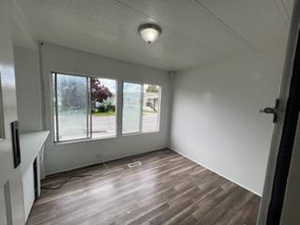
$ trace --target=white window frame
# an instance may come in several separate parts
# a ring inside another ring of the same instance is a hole
[[[122,83],[122,107],[121,105],[122,112],[122,116],[121,120],[122,124],[121,128],[121,135],[124,136],[138,135],[141,134],[142,118],[142,112],[143,96],[143,84],[142,82],[132,81],[123,80]],[[139,126],[139,130],[137,132],[123,133],[123,119],[124,121],[123,112],[124,106],[123,102],[124,98],[124,83],[138,84],[141,85],[141,91],[140,98],[141,96],[140,105],[141,105],[140,110]]]
[[[118,126],[119,108],[119,85],[118,85],[119,83],[117,79],[108,78],[96,76],[90,76],[90,83],[89,85],[91,89],[91,79],[106,79],[115,81],[116,87],[116,99],[115,116],[115,135],[105,137],[93,138],[93,128],[92,119],[92,115],[90,115],[91,117],[90,121],[90,125],[91,131],[90,129],[91,135],[91,140],[101,140],[114,138],[118,137]],[[90,99],[91,99],[91,92],[89,95]],[[89,101],[91,102],[91,100]]]
[[[143,104],[144,104],[144,86],[145,84],[148,85],[154,85],[159,86],[160,89],[159,94],[159,108],[157,126],[158,124],[157,130],[153,131],[143,131],[143,125],[142,123],[141,126],[141,131],[143,134],[154,133],[160,132],[161,116],[161,109],[162,93],[162,86],[157,84],[152,83],[143,83],[143,89],[142,93],[143,91],[142,98],[143,96],[142,104]],[[142,116],[142,122],[143,124],[143,114]],[[143,111],[143,105],[142,105],[142,113]]]
[[[123,110],[124,106],[123,101],[124,89],[123,91],[124,83],[140,84],[141,86],[141,93],[140,112],[140,116],[139,131],[137,132],[127,133],[123,133],[123,128],[121,125],[121,135],[124,136],[138,135],[143,134],[147,134],[156,133],[160,132],[161,122],[161,110],[162,92],[162,87],[161,85],[150,82],[140,82],[127,80],[123,80],[122,83],[122,106],[121,108],[122,112],[122,116],[121,121],[123,126],[123,118],[124,120],[123,114]],[[145,83],[147,85],[155,85],[159,86],[160,90],[159,95],[159,110],[158,119],[157,124],[158,122],[158,126],[157,130],[153,131],[143,131],[143,114],[144,96],[144,87]]]
[[[82,74],[52,71],[50,74],[51,77],[50,82],[51,114],[52,130],[53,144],[66,144],[71,143],[90,142],[107,140],[122,137],[147,134],[155,133],[159,133],[161,128],[162,98],[163,87],[159,84],[151,82],[144,82],[129,80],[118,80],[118,79],[105,76],[99,76],[88,74]],[[57,120],[57,112],[54,112],[54,107],[55,107],[53,99],[56,98],[55,94],[56,90],[54,89],[53,80],[54,74],[60,74],[65,75],[85,77],[89,80],[88,85],[88,106],[91,110],[91,92],[90,88],[91,84],[91,79],[93,78],[114,80],[116,83],[116,115],[115,117],[116,131],[115,135],[110,136],[101,138],[102,137],[92,138],[92,121],[91,114],[88,114],[89,120],[89,137],[76,139],[57,141],[55,137],[58,127],[54,125],[56,122],[54,118]],[[123,133],[123,104],[123,91],[124,83],[130,83],[137,84],[141,85],[141,91],[140,114],[140,118],[139,131],[130,133]],[[156,85],[160,87],[159,100],[159,104],[158,125],[157,130],[148,132],[143,130],[143,116],[144,94],[144,84],[149,85]]]
[[[52,132],[53,142],[56,144],[71,143],[78,142],[95,141],[99,140],[112,139],[117,137],[118,135],[118,100],[119,96],[118,89],[118,80],[116,79],[109,78],[92,75],[87,75],[71,73],[57,72],[51,72],[51,80],[50,78],[51,86],[51,108],[52,114],[51,112],[52,128]],[[115,126],[116,131],[115,135],[105,137],[101,137],[93,138],[92,133],[92,117],[91,113],[87,113],[87,128],[88,132],[87,134],[87,138],[76,138],[68,140],[59,140],[59,135],[58,128],[59,126],[58,121],[57,102],[56,104],[57,95],[57,91],[56,80],[54,86],[54,81],[53,76],[56,79],[58,74],[65,75],[83,77],[87,78],[87,97],[88,109],[90,112],[91,108],[91,80],[92,78],[97,79],[108,79],[112,80],[116,82],[116,111],[115,120],[116,128]],[[53,99],[55,99],[55,104],[53,100]],[[54,106],[55,108],[55,113],[54,110]]]

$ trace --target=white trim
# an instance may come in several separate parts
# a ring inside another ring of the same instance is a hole
[[[0,141],[5,139],[5,128],[4,126],[5,122],[4,113],[3,100],[2,89],[1,72],[0,73]]]
[[[144,82],[141,86],[140,103],[141,104],[140,107],[140,117],[139,132],[143,133],[142,132],[143,128],[143,113],[144,97],[144,84],[145,86]]]
[[[80,143],[91,142],[95,142],[103,140],[106,140],[115,139],[119,136],[115,135],[112,135],[114,136],[110,136],[99,138],[88,138],[74,139],[62,141],[57,142],[53,142],[54,145],[60,145],[73,144]]]
[[[173,151],[190,160],[201,166],[202,166],[211,171],[228,180],[249,191],[260,197],[262,197],[262,195],[253,190],[252,190],[249,188],[243,185],[232,179],[225,176],[207,166],[202,163],[200,163],[194,159],[179,151],[175,150],[173,149],[175,148],[169,147],[169,149]]]

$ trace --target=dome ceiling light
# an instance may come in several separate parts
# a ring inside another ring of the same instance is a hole
[[[158,39],[162,32],[162,30],[160,26],[156,24],[150,23],[145,23],[147,24],[142,24],[138,27],[138,31],[143,40],[148,44],[152,44],[154,42]]]

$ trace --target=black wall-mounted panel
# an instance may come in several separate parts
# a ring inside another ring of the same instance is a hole
[[[15,121],[11,123],[12,140],[13,154],[14,164],[14,168],[16,168],[20,165],[21,161],[20,143],[19,138],[19,126],[18,121]]]

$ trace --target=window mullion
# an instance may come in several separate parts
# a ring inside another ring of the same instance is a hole
[[[123,119],[123,87],[124,81],[118,81],[117,84],[117,136],[121,136],[122,135]]]
[[[90,87],[90,79],[91,78],[87,77],[87,138],[91,138],[92,132],[91,132],[92,127],[91,120],[91,104]]]
[[[58,101],[57,86],[57,73],[55,73],[54,78],[55,85],[54,83],[54,85],[55,89],[54,87],[55,102],[55,106],[56,122],[55,120],[56,124],[56,140],[58,143],[59,139],[59,128],[58,113]]]
[[[89,92],[89,100],[90,110],[89,108],[90,116],[90,137],[92,138],[93,125],[92,118],[92,99],[91,95],[92,93],[92,89],[91,91],[92,85],[91,86],[92,82],[92,79],[94,78],[89,78],[89,87],[90,85]]]
[[[144,84],[141,84],[141,95],[140,93],[141,99],[140,114],[140,121],[139,132],[142,132],[142,128],[143,124],[142,125],[143,121],[143,112],[144,96]]]

